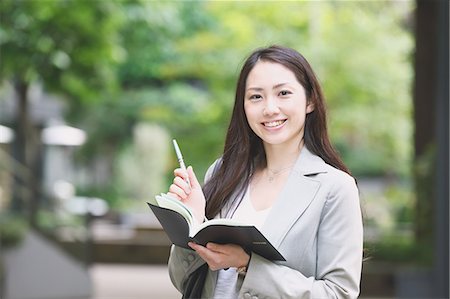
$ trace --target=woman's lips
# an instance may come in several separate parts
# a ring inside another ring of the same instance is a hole
[[[284,119],[282,120],[277,120],[265,122],[262,123],[264,127],[269,128],[275,128],[279,127],[284,124],[287,120],[288,119]]]

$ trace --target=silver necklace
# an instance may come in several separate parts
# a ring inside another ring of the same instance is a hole
[[[267,167],[268,173],[268,179],[269,183],[272,183],[278,175],[289,169],[293,168],[295,164],[289,166],[288,167],[277,170],[274,170]]]

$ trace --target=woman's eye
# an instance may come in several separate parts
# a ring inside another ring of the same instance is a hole
[[[282,96],[286,96],[293,93],[289,92],[291,91],[283,90],[282,92],[281,90],[279,94]]]
[[[262,99],[262,96],[257,94],[253,95],[252,94],[249,98],[250,100],[254,100],[253,101]]]

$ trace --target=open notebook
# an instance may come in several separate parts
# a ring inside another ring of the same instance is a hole
[[[172,243],[178,246],[191,249],[187,244],[190,240],[199,244],[204,245],[209,242],[224,244],[230,243],[239,245],[244,248],[247,252],[253,252],[261,256],[270,260],[286,260],[255,226],[237,222],[231,219],[216,219],[208,220],[198,225],[195,224],[193,213],[187,206],[177,199],[163,193],[163,194],[155,196],[154,200],[147,203],[159,221]]]

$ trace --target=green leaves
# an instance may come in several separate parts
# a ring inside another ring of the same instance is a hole
[[[201,173],[220,151],[234,99],[234,91],[239,70],[246,56],[255,48],[275,44],[290,46],[300,51],[311,63],[323,86],[329,109],[331,137],[355,175],[408,174],[412,146],[411,95],[413,39],[410,22],[414,3],[407,1],[385,2],[349,1],[253,2],[207,1],[203,2],[143,1],[27,1],[4,0],[0,2],[0,44],[1,50],[0,79],[19,79],[26,82],[41,81],[47,90],[61,93],[72,102],[70,118],[80,122],[90,135],[85,154],[93,155],[107,148],[114,153],[129,144],[132,127],[138,122],[150,122],[165,126],[173,136],[184,139],[191,154],[190,163],[200,167],[196,172]]]
[[[206,100],[201,103],[222,117],[208,117],[209,113],[202,113],[203,121],[208,121],[208,125],[225,127],[233,100],[238,71],[246,55],[255,48],[277,43],[295,48],[305,55],[316,71],[323,85],[330,113],[330,131],[332,138],[342,152],[344,159],[357,175],[385,173],[403,175],[408,174],[411,149],[412,125],[410,117],[412,103],[411,98],[412,68],[410,59],[413,49],[413,38],[407,23],[414,5],[410,2],[395,3],[381,2],[314,2],[197,2],[188,10],[186,4],[174,3],[147,3],[143,10],[130,9],[128,15],[133,17],[124,32],[127,43],[128,59],[121,67],[121,79],[127,88],[146,87],[168,90],[182,82],[195,85],[199,83]],[[145,109],[146,119],[178,119],[186,131],[195,130],[196,122],[191,105],[199,103],[187,97],[165,102],[165,107]],[[216,137],[216,145],[220,144],[221,135]],[[198,135],[198,139],[204,139],[205,135]],[[204,151],[199,144],[197,151]]]
[[[2,65],[0,73],[0,78],[7,79],[14,78],[28,83],[39,80],[49,89],[69,95],[74,100],[91,100],[95,97],[89,89],[105,88],[112,85],[114,80],[114,65],[121,58],[118,54],[120,46],[118,42],[118,29],[122,20],[120,6],[109,1],[44,1],[20,1],[6,0],[1,2],[1,33],[0,42],[2,58]]]

